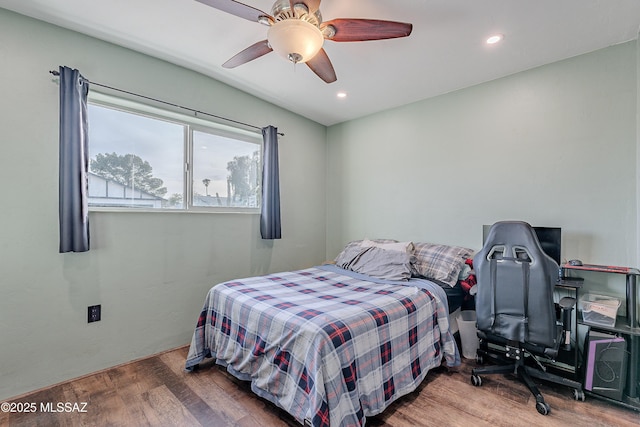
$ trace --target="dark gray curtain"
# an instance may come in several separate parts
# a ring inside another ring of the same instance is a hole
[[[262,198],[262,202],[260,224],[261,235],[263,239],[281,239],[281,233],[280,203],[279,180],[278,143],[278,135],[277,128],[270,126],[266,126],[262,131],[264,144],[263,161]]]
[[[59,152],[59,212],[60,234],[60,253],[71,252],[83,252],[89,250],[89,229],[88,206],[88,167],[89,161],[88,142],[87,98],[89,87],[88,81],[81,76],[78,70],[73,70],[67,67],[60,67],[60,107]]]

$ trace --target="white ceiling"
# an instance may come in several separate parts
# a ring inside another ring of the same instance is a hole
[[[232,56],[255,42],[266,39],[267,27],[217,10],[192,0],[0,0],[1,7],[124,46],[200,72],[325,125],[330,125],[495,79],[507,75],[637,38],[640,25],[640,0],[323,0],[320,10],[325,21],[337,18],[366,18],[411,22],[414,31],[408,38],[350,43],[325,42],[324,47],[334,66],[338,80],[331,84],[324,83],[303,64],[294,65],[271,53],[234,69],[224,69],[221,65]],[[245,4],[269,13],[273,0],[243,0]],[[492,46],[486,45],[483,40],[495,33],[505,34],[504,42]],[[340,91],[348,92],[347,99],[338,99],[335,94]]]

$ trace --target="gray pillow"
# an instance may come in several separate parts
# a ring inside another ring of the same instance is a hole
[[[349,242],[335,259],[336,265],[338,259],[345,256],[344,254],[349,251],[356,247],[359,249],[366,240],[361,239],[359,240],[354,240]],[[398,240],[388,239],[374,239],[373,242],[378,243],[396,243]]]
[[[411,276],[411,254],[405,251],[389,250],[374,246],[364,247],[356,245],[349,246],[351,247],[346,247],[336,259],[336,265],[344,269],[368,275],[372,277],[388,280],[401,281],[409,280]]]

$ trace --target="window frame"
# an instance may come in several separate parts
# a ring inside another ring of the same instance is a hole
[[[167,108],[162,108],[124,98],[114,96],[98,91],[89,91],[88,104],[163,121],[178,125],[183,126],[183,157],[182,161],[183,177],[183,202],[181,208],[143,208],[123,207],[89,206],[89,212],[124,212],[203,213],[237,213],[260,214],[262,201],[259,193],[258,198],[258,203],[256,207],[193,206],[194,189],[193,172],[194,157],[193,137],[194,131],[205,133],[255,144],[259,154],[259,175],[262,176],[263,160],[263,139],[261,133],[223,124],[216,121],[201,118],[195,111],[193,116],[185,114],[178,105],[175,109]],[[89,125],[92,120],[89,116]]]

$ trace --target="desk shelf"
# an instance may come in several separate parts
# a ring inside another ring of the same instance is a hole
[[[636,336],[640,336],[640,327],[631,327],[629,318],[626,316],[617,316],[616,319],[615,325],[611,327],[595,323],[587,322],[582,319],[582,312],[578,309],[578,316],[580,317],[578,320],[578,324],[587,326],[595,328],[599,330],[604,330],[612,332],[617,333]]]

